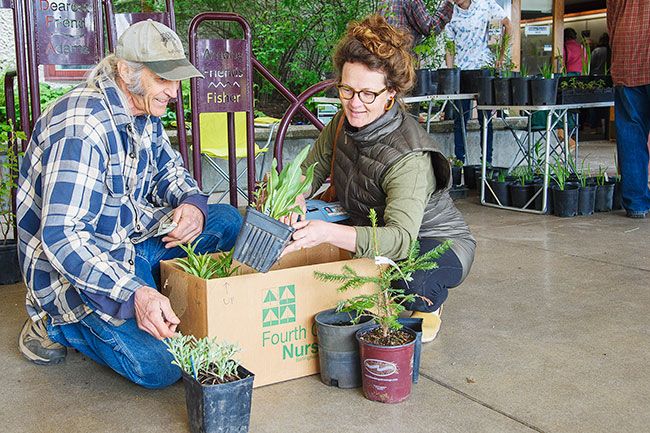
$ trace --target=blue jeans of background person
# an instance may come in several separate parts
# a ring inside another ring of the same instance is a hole
[[[181,376],[180,369],[171,364],[172,358],[162,341],[139,329],[135,319],[129,319],[119,326],[114,326],[102,320],[95,314],[90,314],[77,323],[55,326],[48,325],[48,334],[52,340],[77,350],[102,365],[106,365],[124,377],[139,385],[148,388],[163,388],[176,382]],[[195,251],[200,253],[230,250],[233,246],[240,228],[242,219],[238,211],[231,205],[209,205],[208,218]],[[135,273],[152,287],[160,288],[160,261],[185,256],[184,251],[179,247],[166,250],[160,236],[151,238],[134,245],[136,250]]]
[[[456,158],[465,163],[466,150],[463,140],[461,121],[460,115],[455,111],[454,124],[454,150]],[[491,164],[492,160],[493,136],[493,131],[492,122],[489,122],[487,130],[487,162]],[[462,100],[453,102],[461,109],[464,117],[465,127],[467,131],[467,126],[470,116],[470,100]],[[484,110],[478,110],[478,117],[481,128],[480,133],[481,153],[482,155],[483,141],[482,129],[484,122],[483,116]],[[485,111],[485,115],[489,117],[490,113]]]
[[[623,207],[627,210],[633,212],[647,212],[650,208],[650,191],[648,187],[648,172],[649,154],[647,145],[650,126],[650,85],[633,87],[615,86],[615,116],[617,140],[618,163],[621,176],[622,196]]]
[[[417,271],[412,274],[412,281],[408,282],[408,285],[402,280],[395,282],[394,287],[398,287],[404,289],[407,294],[413,294],[420,295],[411,303],[405,304],[406,309],[414,311],[430,312],[437,311],[447,298],[448,294],[448,289],[455,287],[460,284],[462,277],[462,264],[454,252],[450,249],[445,252],[437,261],[438,267],[434,269],[426,271]],[[419,240],[421,254],[432,250],[442,243],[439,240],[423,238]]]

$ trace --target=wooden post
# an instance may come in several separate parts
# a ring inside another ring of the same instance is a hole
[[[558,52],[563,56],[564,38],[564,0],[553,0],[553,51],[552,56],[554,72],[561,72],[558,64],[557,57]]]
[[[512,38],[512,46],[511,48],[512,60],[515,65],[515,70],[519,71],[521,66],[521,31],[520,27],[521,15],[521,0],[512,0],[511,9],[511,16],[510,18],[513,31]]]

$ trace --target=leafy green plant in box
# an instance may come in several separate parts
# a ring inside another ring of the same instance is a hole
[[[407,282],[412,281],[412,274],[416,271],[436,269],[438,258],[451,247],[451,241],[446,241],[434,249],[421,255],[418,241],[412,241],[407,258],[387,267],[381,263],[390,263],[384,258],[379,257],[379,247],[377,237],[377,215],[375,210],[371,209],[369,215],[372,227],[372,239],[376,262],[379,269],[379,276],[367,276],[359,275],[350,265],[345,265],[340,274],[315,271],[316,278],[328,282],[341,283],[337,291],[342,292],[369,284],[374,284],[376,288],[375,292],[369,295],[360,295],[341,301],[337,307],[338,311],[356,313],[354,324],[364,315],[373,317],[379,326],[382,340],[386,342],[390,341],[391,330],[399,330],[402,326],[398,321],[399,314],[405,310],[405,303],[413,302],[418,296],[428,302],[429,300],[419,295],[405,293],[403,289],[392,287],[392,282],[403,279]]]
[[[233,250],[226,253],[216,256],[207,253],[203,254],[196,254],[195,249],[201,239],[197,239],[194,244],[190,243],[180,246],[187,254],[187,258],[177,258],[176,262],[185,272],[203,279],[220,278],[231,276],[239,269],[239,266],[232,267],[233,255]]]
[[[239,379],[238,373],[239,361],[234,358],[240,350],[236,344],[219,343],[213,338],[206,337],[198,339],[191,335],[185,336],[179,333],[173,337],[165,339],[164,343],[174,359],[172,363],[199,382],[203,384],[214,384],[230,382]]]
[[[313,178],[315,163],[308,168],[304,176],[302,175],[301,166],[302,162],[306,159],[310,146],[306,146],[296,157],[295,159],[284,166],[279,174],[277,170],[277,159],[273,159],[272,166],[270,171],[256,192],[255,206],[257,210],[269,216],[275,220],[293,213],[303,214],[302,210],[296,203],[296,198],[307,191],[311,185]]]

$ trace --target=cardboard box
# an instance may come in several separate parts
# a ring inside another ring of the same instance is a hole
[[[173,260],[161,262],[161,281],[168,282],[162,292],[169,297],[174,310],[181,320],[179,330],[184,334],[191,334],[197,337],[210,336],[222,341],[239,344],[243,351],[238,355],[244,367],[255,373],[255,387],[319,373],[318,349],[314,319],[315,314],[323,310],[334,307],[339,300],[359,294],[372,292],[373,286],[366,286],[347,293],[338,293],[336,284],[323,282],[314,278],[314,271],[340,273],[343,266],[347,264],[355,268],[361,275],[377,275],[377,268],[370,259],[352,259],[349,253],[328,244],[324,244],[314,248],[302,250],[283,257],[268,273],[262,274],[242,265],[240,275],[217,279],[204,280],[186,273],[176,266]]]

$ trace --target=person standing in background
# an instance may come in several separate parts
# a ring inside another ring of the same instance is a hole
[[[423,0],[382,0],[378,10],[379,14],[385,17],[388,23],[392,26],[405,29],[410,32],[413,37],[413,46],[418,45],[426,37],[432,34],[436,35],[440,33],[444,30],[446,24],[452,19],[453,9],[453,3],[448,0],[442,0],[441,4],[433,15],[429,14]]]
[[[611,74],[615,88],[615,115],[619,169],[622,179],[622,196],[623,206],[626,210],[626,216],[632,218],[646,218],[650,205],[650,190],[648,186],[648,168],[649,162],[648,137],[650,130],[650,25],[650,3],[646,0],[607,0],[607,23],[611,42],[612,56]]]
[[[585,49],[577,40],[577,32],[572,28],[566,28],[564,31],[564,50],[563,54],[566,73],[574,75],[577,74],[581,74],[583,70],[583,66],[586,62],[586,54]]]
[[[452,19],[445,29],[446,36],[455,43],[456,55],[454,59],[447,58],[447,67],[456,66],[462,70],[481,69],[493,63],[493,55],[488,44],[488,27],[491,21],[498,20],[502,24],[502,29],[509,34],[513,33],[509,21],[503,8],[494,0],[453,0],[455,4]],[[456,158],[464,162],[466,151],[463,138],[460,117],[456,116],[454,124],[454,131],[455,153]],[[492,149],[493,135],[491,121],[488,125],[487,148],[487,160],[490,164],[492,160]],[[464,115],[466,127],[470,114],[470,101],[463,100],[458,102]],[[483,115],[479,112],[479,122],[483,123]]]

